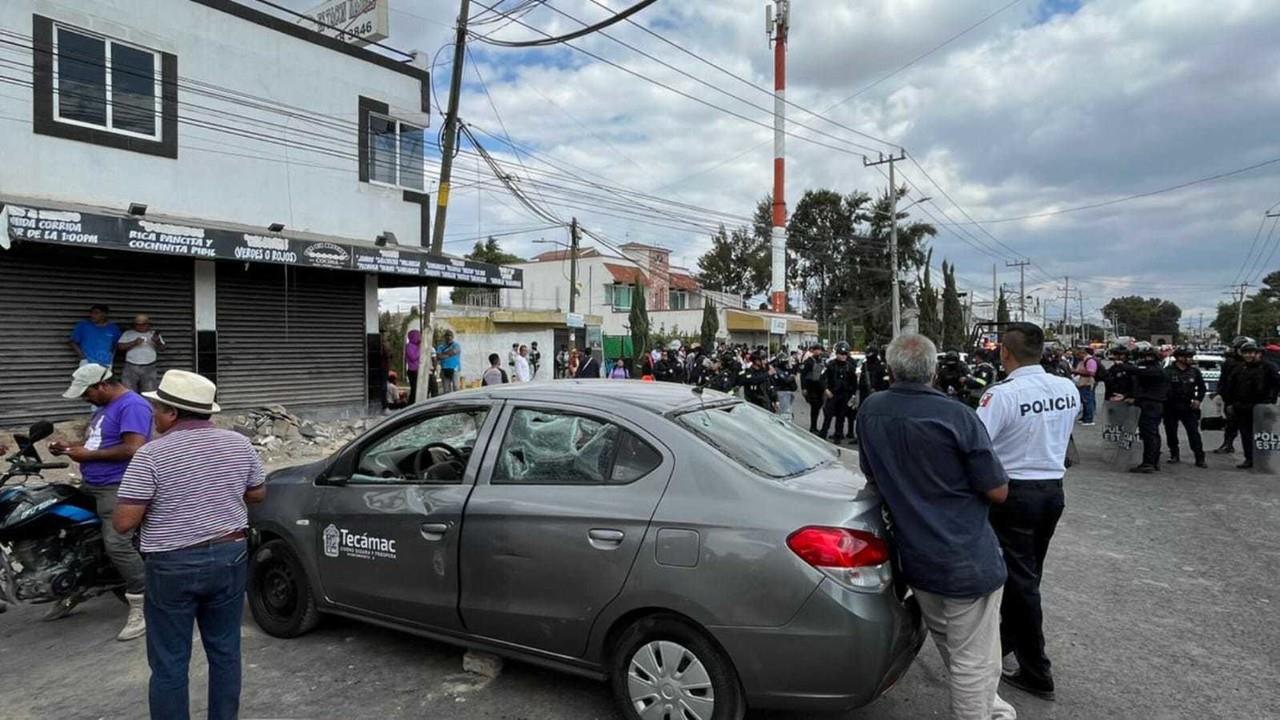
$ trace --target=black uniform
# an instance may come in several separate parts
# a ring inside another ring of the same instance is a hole
[[[1199,428],[1200,411],[1199,406],[1206,394],[1207,389],[1200,369],[1193,364],[1183,369],[1176,362],[1165,369],[1169,384],[1168,398],[1164,408],[1164,423],[1171,461],[1179,461],[1178,425],[1181,424],[1186,430],[1189,445],[1197,462],[1203,462],[1204,454]]]
[[[1159,432],[1164,407],[1169,391],[1169,379],[1160,365],[1158,359],[1151,358],[1133,366],[1132,372],[1133,386],[1132,398],[1141,411],[1138,423],[1139,434],[1143,444],[1143,465],[1159,466],[1161,441]]]
[[[1274,404],[1280,389],[1280,371],[1268,361],[1261,359],[1258,363],[1241,362],[1233,371],[1231,377],[1231,415],[1234,419],[1240,435],[1244,453],[1246,466],[1253,463],[1255,444],[1253,429],[1253,409],[1257,404]]]
[[[957,359],[957,361],[945,363],[940,366],[937,371],[934,384],[935,388],[947,395],[963,401],[967,394],[970,383],[971,373],[967,365]]]
[[[1117,361],[1107,368],[1103,377],[1104,389],[1104,398],[1109,399],[1114,395],[1120,395],[1127,398],[1134,396],[1134,379],[1133,374],[1136,367],[1127,361]]]
[[[722,363],[721,367],[715,370],[709,369],[702,374],[701,383],[703,387],[727,393],[732,392],[736,384],[736,373],[726,369],[726,366]]]
[[[827,439],[833,420],[835,421],[835,435],[830,437],[835,443],[845,438],[846,424],[850,435],[852,435],[852,409],[848,406],[858,388],[857,368],[852,360],[839,361],[838,357],[827,364],[822,377],[823,393],[830,392],[831,396],[825,399],[823,423],[820,436]]]
[[[744,368],[738,375],[737,384],[744,389],[743,396],[746,401],[772,412],[777,401],[777,393],[767,368],[759,368],[751,365]]]
[[[863,364],[861,376],[858,383],[859,402],[864,402],[872,393],[889,389],[891,382],[887,365],[881,358],[868,356]]]
[[[1230,411],[1232,401],[1230,380],[1233,373],[1243,362],[1233,351],[1227,354],[1222,366],[1217,394],[1222,398],[1225,413],[1223,432],[1223,442],[1218,450],[1231,453],[1238,430],[1236,419]]]
[[[809,407],[810,416],[809,431],[815,433],[819,430],[818,421],[824,402],[822,378],[826,363],[826,356],[810,356],[800,365],[800,374],[801,386],[805,400]]]
[[[655,381],[664,382],[683,382],[684,371],[680,362],[676,359],[664,357],[657,362],[654,366],[653,373]]]

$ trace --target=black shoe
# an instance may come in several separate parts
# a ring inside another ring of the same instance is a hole
[[[1237,465],[1237,469],[1249,469],[1253,468],[1253,463],[1249,460]]]
[[[1023,672],[1019,671],[1010,675],[1003,675],[1002,680],[1006,683],[1016,688],[1040,698],[1049,701],[1055,701],[1056,697],[1054,689],[1051,685],[1047,687],[1032,682]]]
[[[1170,454],[1169,461],[1168,459],[1169,464],[1176,464],[1180,463],[1180,456],[1176,453]]]
[[[1224,445],[1212,451],[1215,454],[1234,454],[1234,448],[1228,445]]]
[[[1150,464],[1144,463],[1129,469],[1129,473],[1151,474],[1157,472],[1158,468]]]
[[[839,444],[843,442],[845,438],[842,436],[835,436],[830,439],[833,444]]]

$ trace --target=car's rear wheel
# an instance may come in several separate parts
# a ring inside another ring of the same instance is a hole
[[[672,616],[657,615],[640,619],[623,632],[615,645],[611,663],[611,684],[616,700],[629,720],[742,720],[746,707],[736,672],[727,656],[701,632],[682,620]]]
[[[248,591],[251,612],[258,625],[266,632],[274,637],[291,638],[304,634],[314,628],[319,619],[315,598],[300,561],[286,542],[278,539],[266,542],[255,551],[250,561]]]

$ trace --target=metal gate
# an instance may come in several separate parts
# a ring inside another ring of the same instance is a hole
[[[15,429],[38,419],[60,420],[88,416],[89,406],[82,401],[61,399],[80,360],[67,342],[74,324],[88,315],[89,305],[101,303],[110,306],[111,320],[127,330],[135,314],[146,313],[168,344],[158,357],[159,369],[192,369],[194,343],[193,260],[126,252],[96,251],[18,243],[9,251],[0,251],[0,427]],[[123,354],[117,356],[116,371],[122,367]]]
[[[363,406],[365,402],[365,319],[364,274],[280,266],[219,262],[216,288],[219,404],[227,410],[281,403],[290,409],[305,407]]]

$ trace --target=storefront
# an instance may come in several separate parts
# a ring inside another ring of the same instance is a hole
[[[84,404],[59,398],[79,360],[67,341],[72,328],[94,304],[110,305],[112,321],[126,328],[135,314],[146,313],[169,344],[160,357],[160,369],[194,369],[219,383],[219,400],[228,410],[279,403],[295,409],[361,411],[380,397],[382,378],[377,299],[377,288],[416,286],[435,279],[445,285],[500,288],[521,286],[521,270],[436,255],[383,240],[381,244],[207,223],[196,220],[116,213],[98,208],[0,201],[0,427],[18,427],[40,417],[55,420],[84,415]]]

